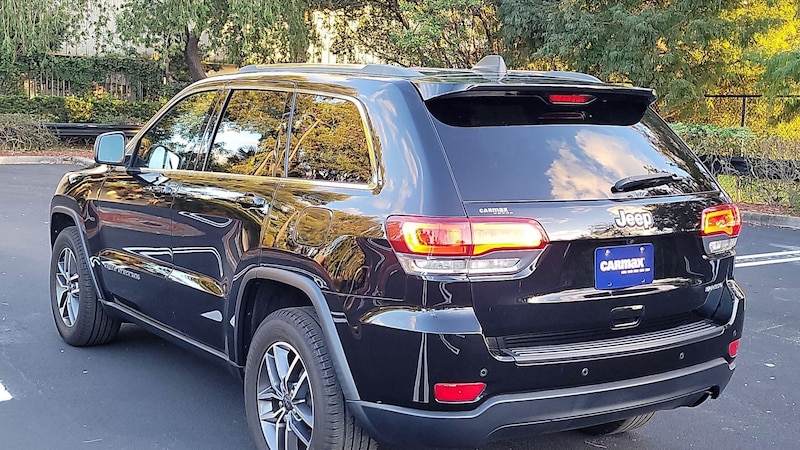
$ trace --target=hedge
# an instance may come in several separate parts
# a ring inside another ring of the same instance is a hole
[[[0,95],[0,114],[23,114],[37,116],[48,122],[75,123],[143,124],[162,106],[162,102],[136,102],[114,99],[108,96],[97,96],[89,95],[82,97],[69,96],[65,97],[45,96],[29,98],[25,96],[9,95]]]

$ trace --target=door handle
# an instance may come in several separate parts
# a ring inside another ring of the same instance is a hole
[[[244,207],[249,208],[263,208],[266,204],[266,199],[251,193],[250,193],[240,196],[235,199],[235,202]]]
[[[145,186],[143,190],[150,193],[158,195],[172,195],[175,191],[175,187],[171,182],[166,184],[157,184]]]

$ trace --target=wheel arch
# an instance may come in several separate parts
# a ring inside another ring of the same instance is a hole
[[[62,231],[70,226],[75,226],[80,237],[84,255],[90,266],[90,272],[97,296],[98,300],[102,303],[105,299],[95,269],[95,260],[90,256],[88,242],[82,220],[78,212],[68,206],[60,205],[54,205],[51,207],[50,220],[50,242],[52,247],[57,237]]]
[[[54,206],[51,208],[50,221],[50,245],[53,246],[58,235],[66,228],[70,226],[76,226],[79,230],[80,233],[83,237],[84,232],[83,227],[78,225],[83,223],[81,222],[79,214],[72,209],[66,206]]]
[[[247,355],[245,350],[248,342],[252,337],[247,335],[249,321],[245,318],[257,308],[262,308],[261,314],[287,307],[298,306],[312,306],[316,313],[341,388],[346,400],[355,402],[360,399],[346,356],[329,307],[319,283],[325,284],[321,279],[315,281],[308,276],[282,268],[272,267],[259,267],[248,270],[242,278],[234,312],[234,326],[233,359],[235,363],[243,365]],[[273,297],[256,291],[266,284],[269,285],[275,294],[281,287],[289,290],[283,292],[292,298],[287,302],[282,301],[276,305],[259,306]]]

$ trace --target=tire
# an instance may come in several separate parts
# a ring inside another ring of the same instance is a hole
[[[57,237],[52,250],[50,269],[50,285],[51,307],[57,329],[61,337],[67,344],[78,347],[106,344],[110,342],[117,336],[121,322],[109,316],[98,302],[96,290],[79,233],[74,225],[63,230]]]
[[[622,420],[599,425],[582,429],[581,431],[587,434],[594,435],[609,435],[627,432],[642,427],[654,416],[655,412],[649,413]]]
[[[374,450],[378,448],[377,443],[361,429],[346,409],[343,396],[314,310],[310,307],[282,309],[272,313],[261,323],[253,337],[246,362],[244,386],[245,404],[248,426],[257,448],[263,450],[279,450],[291,448],[329,450]]]

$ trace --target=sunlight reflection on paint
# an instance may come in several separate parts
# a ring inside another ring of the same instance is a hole
[[[0,402],[5,401],[11,400],[13,398],[12,396],[0,382]]]

